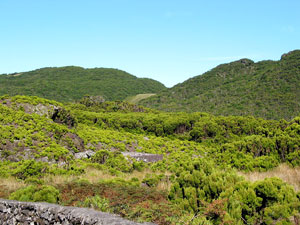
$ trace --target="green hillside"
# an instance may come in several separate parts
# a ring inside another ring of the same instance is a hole
[[[98,102],[93,98],[86,98],[76,103],[65,104],[36,97],[18,96],[1,96],[0,104],[0,197],[24,201],[40,201],[80,207],[89,207],[106,212],[116,213],[129,219],[141,222],[145,221],[163,225],[188,224],[194,225],[205,224],[295,224],[299,221],[300,201],[299,185],[292,186],[278,178],[274,177],[259,180],[252,182],[245,179],[240,173],[268,171],[283,165],[293,171],[299,172],[300,158],[300,116],[289,122],[284,120],[268,120],[247,116],[216,116],[206,113],[171,113],[155,111],[124,102]],[[131,153],[137,154],[148,153],[155,161],[145,161],[127,155]]]
[[[163,91],[159,94],[141,101],[140,104],[149,107],[166,111],[181,111],[194,112],[199,111],[212,113],[216,115],[251,115],[268,119],[279,119],[284,118],[289,120],[300,113],[300,49],[283,55],[279,61],[263,61],[255,63],[248,59],[242,59],[231,63],[220,65],[204,74],[190,79],[169,89]]]
[[[138,78],[121,70],[104,68],[86,69],[80,67],[68,66],[70,67],[50,68],[44,68],[28,72],[5,75],[0,75],[0,95],[8,94],[11,95],[26,95],[37,96],[64,102],[77,100],[82,98],[85,95],[98,96],[102,96],[107,100],[123,100],[127,97],[139,94],[150,93],[156,93],[161,90],[165,89],[164,85],[155,80],[144,78]]]

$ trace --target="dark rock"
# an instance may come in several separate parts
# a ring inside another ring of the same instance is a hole
[[[54,112],[50,118],[55,122],[58,123],[67,125],[70,128],[74,127],[76,125],[76,121],[74,117],[68,111],[63,108],[58,108],[54,109]]]

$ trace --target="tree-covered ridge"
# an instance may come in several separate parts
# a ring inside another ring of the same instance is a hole
[[[299,220],[300,204],[300,193],[291,186],[276,177],[254,182],[247,181],[236,171],[265,171],[284,163],[292,167],[300,166],[300,117],[295,117],[292,121],[280,120],[267,120],[250,116],[216,116],[206,113],[168,113],[135,107],[131,104],[119,102],[101,102],[101,98],[85,98],[76,103],[64,104],[36,97],[18,96],[13,97],[3,96],[0,100],[0,180],[9,179],[24,185],[17,190],[1,184],[0,197],[28,201],[45,201],[67,205],[91,207],[104,211],[116,213],[133,220],[154,222],[161,224],[294,224]],[[124,152],[159,154],[162,158],[155,162],[145,162],[123,155]],[[104,175],[96,181],[91,182],[99,173]],[[69,182],[57,183],[63,177]],[[41,113],[46,106],[48,113]]]
[[[141,106],[127,102],[128,101],[105,101],[103,97],[99,96],[85,96],[80,100],[75,103],[69,103],[68,105],[71,109],[75,110],[79,110],[93,112],[121,112],[125,113],[132,112],[154,112],[155,110]]]
[[[24,73],[3,75],[0,76],[0,95],[8,94],[11,95],[26,95],[37,96],[64,102],[77,100],[81,99],[84,95],[98,96],[102,96],[107,100],[124,100],[126,97],[146,93],[156,93],[166,88],[165,86],[157,81],[146,78],[138,78],[130,74],[120,70],[114,69],[103,68],[85,69],[80,67],[68,66],[69,67],[49,68],[44,68]]]
[[[163,91],[157,95],[141,101],[140,104],[149,107],[166,111],[208,112],[217,115],[251,115],[268,119],[279,119],[284,118],[289,120],[298,115],[300,111],[300,50],[296,50],[282,56],[281,60],[277,61],[263,61],[255,63],[248,59],[242,59],[231,63],[220,65],[202,75],[190,79],[169,89]]]

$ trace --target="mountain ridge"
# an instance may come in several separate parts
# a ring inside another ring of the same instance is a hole
[[[124,100],[126,97],[138,94],[151,93],[158,92],[166,87],[161,83],[152,79],[146,78],[139,78],[124,71],[110,68],[100,68],[86,69],[81,67],[71,66],[67,66],[65,67],[48,67],[26,72],[9,74],[0,76],[0,95],[8,94],[11,95],[16,95],[20,94],[25,95],[32,95],[65,102],[79,100],[85,95],[91,95],[95,96],[99,95],[103,96],[106,100]]]
[[[192,112],[199,111],[211,113],[218,115],[251,115],[261,117],[268,119],[290,119],[295,116],[300,112],[300,101],[298,97],[300,94],[300,50],[295,50],[283,55],[280,60],[276,61],[267,60],[256,62],[256,63],[249,59],[241,59],[230,63],[222,64],[201,75],[193,77],[169,89],[164,90],[156,95],[141,101],[141,105],[165,111],[185,111]]]
[[[228,63],[221,64],[203,74],[191,78],[170,88],[166,88],[162,83],[148,78],[139,78],[119,69],[107,68],[84,68],[76,66],[56,67],[47,67],[27,72],[13,73],[0,76],[0,95],[6,94],[13,95],[32,95],[64,102],[77,101],[86,95],[93,96],[103,96],[107,101],[126,100],[136,98],[139,104],[148,107],[165,111],[207,112],[217,115],[251,115],[268,119],[279,119],[283,118],[289,120],[299,114],[300,110],[300,71],[300,49],[283,54],[278,61],[266,60],[255,62],[250,59],[244,58]],[[147,95],[145,99],[136,97],[142,94]],[[149,93],[157,94],[150,97]]]

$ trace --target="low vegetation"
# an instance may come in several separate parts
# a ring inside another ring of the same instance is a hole
[[[289,121],[283,120],[269,120],[247,116],[216,116],[205,113],[166,113],[121,102],[106,102],[97,97],[87,96],[76,103],[64,104],[35,97],[17,96],[13,97],[3,96],[0,99],[0,125],[1,129],[0,150],[0,178],[1,182],[0,197],[28,201],[44,201],[66,205],[88,207],[107,212],[116,213],[131,220],[154,222],[160,224],[297,224],[300,219],[300,194],[297,181],[289,179],[280,179],[277,171],[298,172],[300,163],[300,117],[295,117]],[[162,156],[156,161],[148,162],[128,156],[123,152],[136,152],[154,154]],[[250,178],[252,174],[256,174],[257,179]]]

